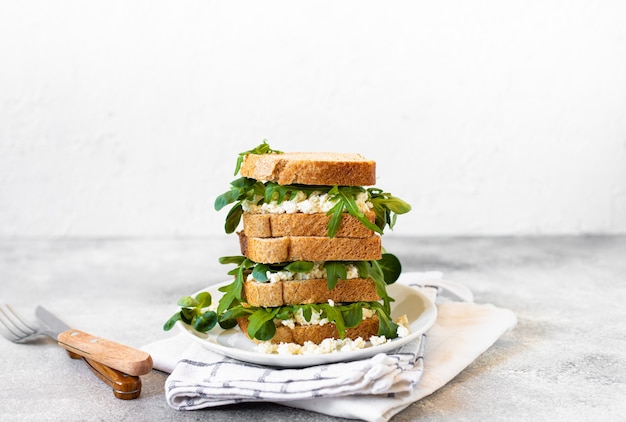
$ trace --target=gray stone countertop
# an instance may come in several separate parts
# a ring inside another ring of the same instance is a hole
[[[395,416],[392,421],[462,420],[466,421],[621,420],[626,414],[626,237],[570,237],[410,238],[385,235],[382,246],[399,257],[405,271],[442,271],[446,279],[467,285],[474,293],[476,303],[490,303],[513,311],[519,320],[517,325],[448,384]],[[75,327],[137,348],[174,334],[161,331],[163,322],[170,316],[179,297],[228,279],[228,267],[218,264],[219,256],[240,254],[229,236],[203,239],[34,240],[0,240],[0,302],[9,303],[26,314],[41,303]],[[80,361],[72,360],[50,339],[31,344],[15,344],[0,338],[0,421],[194,421],[198,420],[327,421],[340,419],[268,403],[231,406],[200,411],[176,411],[168,406],[163,395],[167,375],[155,370],[142,377],[143,391],[138,399],[125,401],[114,398],[110,388],[95,377]]]

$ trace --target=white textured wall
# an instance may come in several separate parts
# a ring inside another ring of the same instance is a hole
[[[407,1],[385,2],[349,1],[60,1],[0,0],[0,237],[151,236],[220,234],[225,214],[213,211],[213,199],[228,188],[237,153],[268,139],[273,147],[284,150],[326,150],[358,152],[378,161],[379,186],[410,202],[415,210],[400,219],[393,235],[626,233],[626,1]]]

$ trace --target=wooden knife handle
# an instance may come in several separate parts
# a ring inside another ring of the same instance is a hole
[[[72,352],[68,350],[67,352],[70,357],[74,359],[82,359],[92,372],[108,385],[112,388],[115,397],[124,400],[128,400],[138,398],[141,392],[141,379],[137,376],[128,375],[99,363]]]
[[[57,339],[60,346],[71,352],[97,362],[126,374],[136,376],[146,374],[152,370],[153,366],[153,362],[151,357],[147,352],[124,345],[74,329],[71,329],[59,334]]]

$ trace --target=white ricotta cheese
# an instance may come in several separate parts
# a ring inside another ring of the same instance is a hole
[[[290,214],[298,212],[308,214],[328,212],[337,202],[336,200],[331,200],[327,193],[318,192],[314,192],[307,198],[306,194],[300,191],[297,195],[289,200],[282,201],[279,205],[276,200],[269,203],[256,204],[263,198],[257,195],[250,201],[242,201],[242,207],[243,211],[256,214],[281,214],[285,213]],[[361,192],[355,197],[355,201],[359,210],[364,213],[373,208],[373,204],[368,201],[369,197],[367,192]]]
[[[273,272],[267,271],[266,276],[269,282],[274,282],[298,280],[325,279],[327,275],[327,273],[323,266],[324,262],[315,262],[312,270],[308,272],[298,272],[296,273],[288,271],[283,271]],[[346,278],[351,279],[359,278],[358,269],[355,265],[349,263],[346,267],[347,273]],[[253,281],[255,280],[251,272],[247,277],[247,281]]]
[[[262,353],[285,355],[298,355],[325,354],[343,351],[351,351],[365,348],[368,344],[363,338],[359,337],[355,340],[349,339],[324,339],[319,345],[312,342],[307,342],[303,345],[292,343],[286,343],[274,344],[270,342],[261,342],[254,347],[256,351]],[[399,337],[406,337],[410,332],[408,326],[408,319],[405,314],[395,320],[398,325],[397,333]],[[384,336],[371,336],[369,342],[372,346],[376,346],[392,341]],[[283,322],[283,325],[290,326],[292,329],[296,321],[290,319],[288,323]],[[363,309],[364,317],[366,313],[375,313],[368,309]],[[312,316],[311,322],[314,320]],[[314,315],[317,312],[313,311]],[[319,312],[317,316],[319,319]]]

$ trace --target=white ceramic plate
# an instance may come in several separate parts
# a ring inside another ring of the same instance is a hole
[[[288,368],[304,367],[330,363],[368,358],[378,353],[391,351],[415,339],[429,329],[435,322],[437,315],[436,306],[426,295],[415,289],[402,284],[395,283],[387,287],[388,295],[396,300],[391,305],[391,315],[393,320],[406,313],[410,326],[410,334],[405,337],[394,339],[384,344],[375,346],[369,345],[362,349],[324,354],[298,355],[283,355],[262,353],[254,350],[256,344],[237,328],[225,330],[218,325],[206,333],[201,333],[181,321],[176,323],[179,329],[194,341],[206,348],[223,355],[243,361],[264,365]],[[230,281],[214,285],[202,290],[210,293],[215,304],[223,295],[217,288],[232,283]]]

